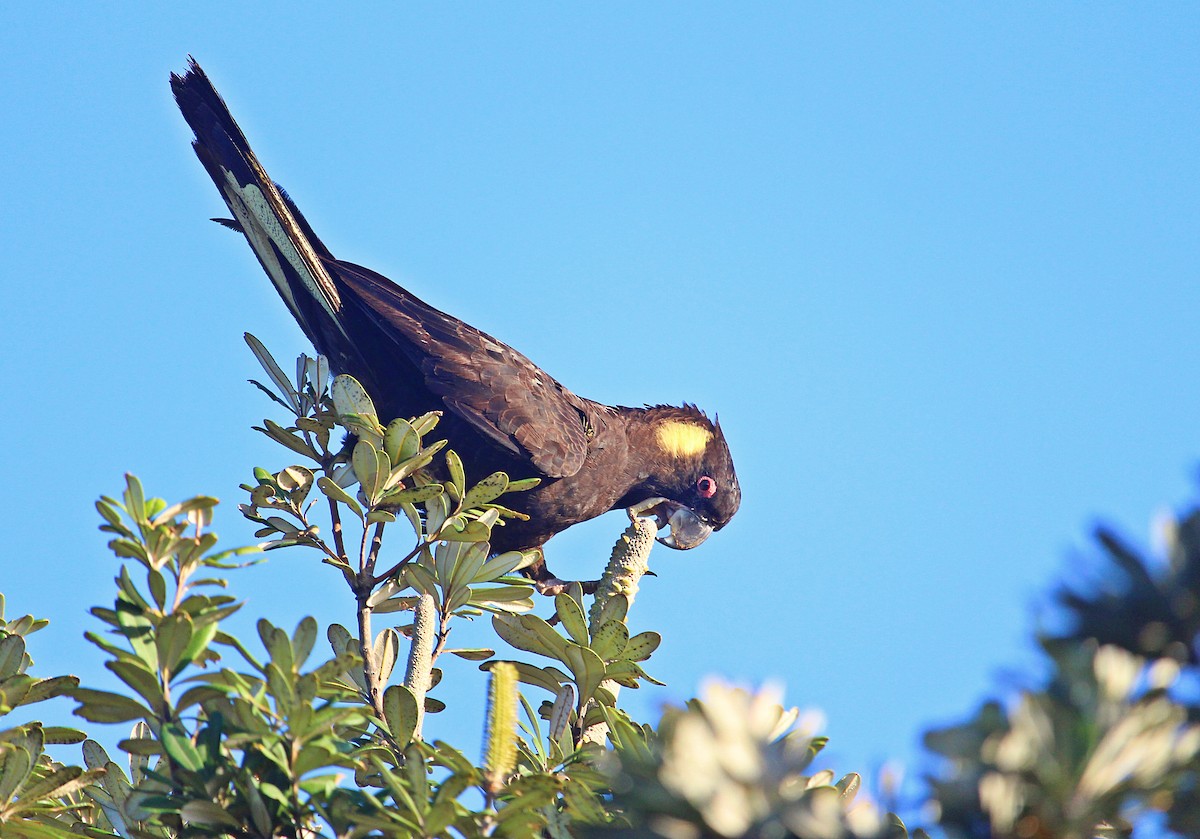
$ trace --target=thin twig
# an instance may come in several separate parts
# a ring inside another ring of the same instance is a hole
[[[386,522],[377,522],[375,527],[365,565],[364,573],[372,588],[378,583],[373,576],[374,569],[382,543],[382,536]]]
[[[337,557],[339,559],[348,564],[348,559],[346,552],[344,543],[342,526],[337,504],[332,498],[328,498],[332,525],[331,526]]]
[[[422,550],[432,544],[435,540],[427,537],[419,542],[405,557],[391,567],[386,571],[374,576],[371,580],[372,587],[376,586],[384,581],[393,577],[407,564],[413,559],[420,554]]]

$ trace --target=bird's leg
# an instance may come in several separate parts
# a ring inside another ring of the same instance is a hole
[[[541,595],[552,596],[566,592],[573,582],[563,580],[557,577],[548,569],[543,551],[540,547],[535,549],[537,553],[537,557],[534,562],[522,569],[522,573],[533,580],[535,588]],[[580,581],[584,594],[594,594],[599,585],[599,580],[594,581]]]

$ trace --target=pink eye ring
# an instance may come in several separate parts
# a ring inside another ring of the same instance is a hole
[[[703,476],[696,482],[697,490],[700,496],[706,498],[711,498],[717,493],[717,485],[715,480],[708,476]]]

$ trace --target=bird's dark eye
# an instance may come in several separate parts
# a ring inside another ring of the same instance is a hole
[[[703,476],[698,480],[696,485],[699,495],[705,498],[711,498],[717,493],[717,485],[715,480],[708,476]]]

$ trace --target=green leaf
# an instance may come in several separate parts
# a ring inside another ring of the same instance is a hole
[[[464,507],[469,508],[475,507],[493,500],[504,494],[507,490],[509,483],[507,474],[501,471],[497,471],[481,480],[466,493],[464,500]]]
[[[621,621],[606,621],[596,632],[590,647],[605,661],[610,661],[622,657],[629,642],[629,628]]]
[[[403,462],[394,469],[390,478],[394,481],[401,480],[410,476],[430,463],[436,454],[447,445],[447,440],[440,440],[421,450],[411,458]]]
[[[359,440],[354,447],[352,454],[351,462],[363,493],[366,497],[369,504],[374,504],[381,492],[386,475],[380,468],[380,453],[368,440]]]
[[[73,713],[93,722],[124,722],[138,718],[153,719],[153,715],[150,710],[136,701],[122,695],[105,691],[82,688],[78,688],[72,691],[71,697],[82,704]]]
[[[581,645],[588,645],[588,634],[586,622],[582,611],[579,605],[569,594],[561,593],[555,597],[556,611],[563,626],[574,641]]]
[[[0,753],[0,807],[4,807],[13,797],[16,792],[24,783],[29,776],[34,763],[33,756],[23,748],[10,748]]]
[[[85,742],[86,734],[76,729],[60,726],[47,726],[42,728],[44,741],[45,745],[67,745]]]
[[[24,639],[19,635],[13,634],[0,639],[0,680],[8,678],[22,671],[25,665],[25,653],[26,649]]]
[[[378,426],[378,414],[372,401],[362,386],[354,377],[343,374],[335,377],[330,388],[330,394],[336,410],[339,416],[358,415],[368,419]]]
[[[425,486],[411,487],[398,487],[384,493],[380,499],[380,504],[395,505],[421,503],[440,495],[445,491],[441,484],[430,484]]]
[[[324,495],[334,501],[349,507],[360,520],[365,519],[362,509],[356,500],[330,478],[325,475],[317,479],[317,486]]]
[[[377,635],[372,648],[372,654],[376,664],[381,683],[386,683],[393,670],[399,655],[399,634],[394,628],[386,628]]]
[[[115,674],[127,685],[140,695],[153,709],[160,709],[164,707],[164,698],[162,689],[155,675],[148,671],[140,661],[107,661],[104,666]]]
[[[624,621],[627,615],[629,606],[629,598],[623,594],[615,594],[606,601],[598,616],[595,612],[595,604],[590,612],[591,626],[597,627],[610,620]]]
[[[174,674],[189,662],[184,659],[184,653],[192,639],[193,625],[190,616],[182,612],[174,612],[166,616],[159,625],[155,640],[160,665],[168,668],[170,673]]]
[[[443,652],[448,653],[464,659],[474,661],[480,661],[485,660],[495,655],[495,650],[484,648],[472,648],[468,649],[448,649]]]
[[[517,551],[509,551],[494,557],[486,561],[470,582],[475,583],[490,582],[512,572],[524,560],[524,555]]]
[[[638,634],[630,638],[623,652],[623,657],[633,661],[642,661],[648,659],[661,643],[662,637],[658,632],[647,631]]]
[[[229,614],[240,609],[240,604],[220,610],[218,615],[206,615],[206,622],[194,627],[191,639],[180,657],[180,662],[191,663],[199,659],[213,641],[219,629],[218,621],[221,615]]]
[[[125,510],[133,521],[140,524],[146,522],[145,498],[143,488],[139,479],[134,475],[126,473],[126,489],[123,495]]]
[[[549,657],[557,658],[554,647],[547,644],[540,633],[522,623],[518,615],[494,615],[492,619],[493,626],[498,635],[511,646],[517,649]]]
[[[426,511],[425,524],[425,532],[430,535],[437,533],[442,527],[450,510],[450,501],[443,493],[429,499],[424,505]]]
[[[384,436],[384,449],[388,455],[393,466],[397,465],[415,455],[420,447],[420,438],[409,422],[403,419],[394,419],[387,426]]]
[[[266,419],[262,428],[258,429],[272,439],[294,452],[319,462],[319,457],[310,445],[290,431],[271,420]]]
[[[267,651],[271,661],[277,665],[282,673],[289,674],[295,672],[294,659],[290,638],[283,630],[275,626],[265,619],[260,619],[256,626],[260,639]]]
[[[491,537],[491,528],[478,521],[467,521],[460,531],[452,522],[450,526],[444,528],[439,534],[439,538],[446,541],[463,542],[488,542]]]
[[[458,498],[462,498],[465,494],[466,490],[466,484],[464,468],[460,457],[452,450],[447,450],[445,456],[445,460],[450,479]]]
[[[305,662],[313,649],[319,630],[319,626],[316,620],[310,616],[306,616],[298,624],[292,636],[291,641],[296,667],[300,668]]]
[[[558,693],[562,681],[554,674],[558,671],[554,668],[542,668],[525,662],[507,661],[517,669],[518,679],[527,684],[545,689],[554,694]],[[498,662],[493,660],[480,665],[480,669],[487,671]]]
[[[464,588],[471,582],[482,567],[488,555],[488,546],[484,543],[475,543],[446,545],[444,549],[456,549],[457,557],[453,565],[449,579],[449,588],[454,589]],[[471,595],[468,591],[463,602]],[[443,546],[439,546],[439,550],[443,550]]]
[[[81,748],[86,768],[90,769],[101,768],[111,761],[110,757],[101,745],[93,740],[89,739],[85,740]]]
[[[402,568],[402,577],[406,583],[419,592],[432,595],[436,597],[438,592],[438,582],[432,572],[422,564],[411,563]]]
[[[518,613],[531,611],[534,607],[532,595],[533,589],[530,584],[522,585],[478,586],[471,589],[468,604],[480,609],[509,613]]]
[[[577,703],[580,708],[584,707],[604,678],[606,674],[605,664],[594,651],[588,648],[572,644],[567,644],[565,661],[574,677],[578,691]]]
[[[303,505],[314,482],[314,472],[302,466],[290,466],[281,471],[276,478],[280,488],[291,495],[293,503],[299,507]]]
[[[637,664],[627,659],[623,659],[612,663],[607,666],[605,676],[627,687],[636,688],[638,678],[660,686],[665,684],[650,676]]]
[[[383,700],[384,720],[392,737],[402,748],[411,742],[419,717],[416,695],[407,686],[397,684],[385,689]]]
[[[264,370],[278,389],[280,394],[286,399],[288,407],[299,414],[300,410],[298,397],[291,383],[263,344],[254,336],[248,332],[244,334],[244,339]]]
[[[414,430],[419,436],[423,437],[436,427],[442,415],[442,411],[432,411],[412,420],[412,426]]]
[[[185,821],[199,825],[205,825],[217,827],[224,827],[239,830],[243,827],[237,819],[223,808],[212,801],[197,799],[188,802],[180,809],[180,815]]]

